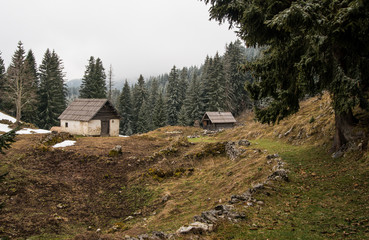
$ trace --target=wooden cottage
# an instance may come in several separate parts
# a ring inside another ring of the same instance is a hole
[[[231,112],[206,112],[203,117],[202,120],[202,125],[204,129],[212,130],[216,130],[228,128],[232,128],[236,122],[236,121]]]
[[[111,102],[106,99],[77,99],[73,101],[59,117],[61,126],[60,129],[63,132],[68,132],[72,134],[78,135],[93,136],[119,136],[119,123],[120,117],[117,111],[111,103]]]

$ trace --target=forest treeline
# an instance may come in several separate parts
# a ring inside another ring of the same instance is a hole
[[[111,84],[107,83],[107,76],[101,59],[91,56],[88,61],[79,91],[70,88],[68,98],[68,90],[64,82],[63,63],[55,51],[46,50],[42,62],[38,68],[32,50],[26,53],[20,41],[7,70],[0,54],[0,109],[20,120],[34,124],[39,127],[48,129],[53,126],[58,126],[58,117],[66,108],[68,101],[77,96],[81,98],[109,98],[118,110],[121,117],[120,133],[127,135],[146,132],[167,125],[192,125],[201,118],[206,111],[230,111],[236,116],[246,109],[251,107],[252,103],[245,89],[245,83],[253,81],[250,73],[239,69],[241,65],[248,61],[254,60],[260,53],[260,48],[245,48],[239,40],[226,45],[225,53],[221,56],[217,53],[212,57],[207,56],[202,65],[179,69],[175,65],[168,73],[146,79],[141,74],[135,84],[129,84],[126,80],[121,90],[111,88]],[[108,78],[111,82],[112,68],[110,68]]]
[[[167,125],[178,125],[189,126],[193,125],[195,121],[200,120],[206,111],[230,111],[236,116],[246,109],[251,108],[253,104],[245,89],[245,82],[252,82],[252,76],[247,72],[240,70],[240,66],[247,61],[251,61],[259,55],[261,49],[255,48],[245,48],[239,40],[226,45],[225,53],[221,57],[218,53],[212,57],[206,57],[203,64],[199,67],[195,66],[179,69],[174,65],[169,74],[164,74],[157,77],[151,77],[146,81],[141,75],[135,85],[131,86],[126,81],[118,100],[111,99],[117,105],[122,118],[121,125],[121,133],[128,135],[135,133],[142,133]]]

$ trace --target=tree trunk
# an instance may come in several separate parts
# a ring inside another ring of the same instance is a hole
[[[355,137],[353,134],[353,129],[357,122],[357,121],[353,115],[352,111],[351,110],[347,112],[339,113],[335,112],[335,132],[332,149],[331,148],[332,152],[335,152],[345,147],[346,144],[354,139]]]
[[[21,118],[21,106],[22,104],[21,99],[19,96],[16,101],[16,122],[19,123]]]

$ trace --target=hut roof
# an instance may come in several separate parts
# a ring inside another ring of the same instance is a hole
[[[213,123],[235,123],[236,121],[231,112],[206,112],[203,117],[203,121],[205,117],[208,116],[209,120]]]
[[[104,105],[108,104],[117,116],[119,117],[119,115],[116,110],[110,102],[106,99],[75,99],[64,111],[57,119],[64,120],[86,121],[90,121],[100,110]]]

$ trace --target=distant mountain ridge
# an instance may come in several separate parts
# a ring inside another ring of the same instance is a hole
[[[78,88],[80,87],[82,83],[82,79],[74,79],[67,81],[66,84],[68,88]],[[125,80],[121,79],[119,80],[117,80],[113,81],[113,84],[112,89],[116,89],[121,90],[123,88]],[[127,81],[130,83],[131,83],[131,81]],[[108,88],[108,84],[107,82],[107,86]]]

